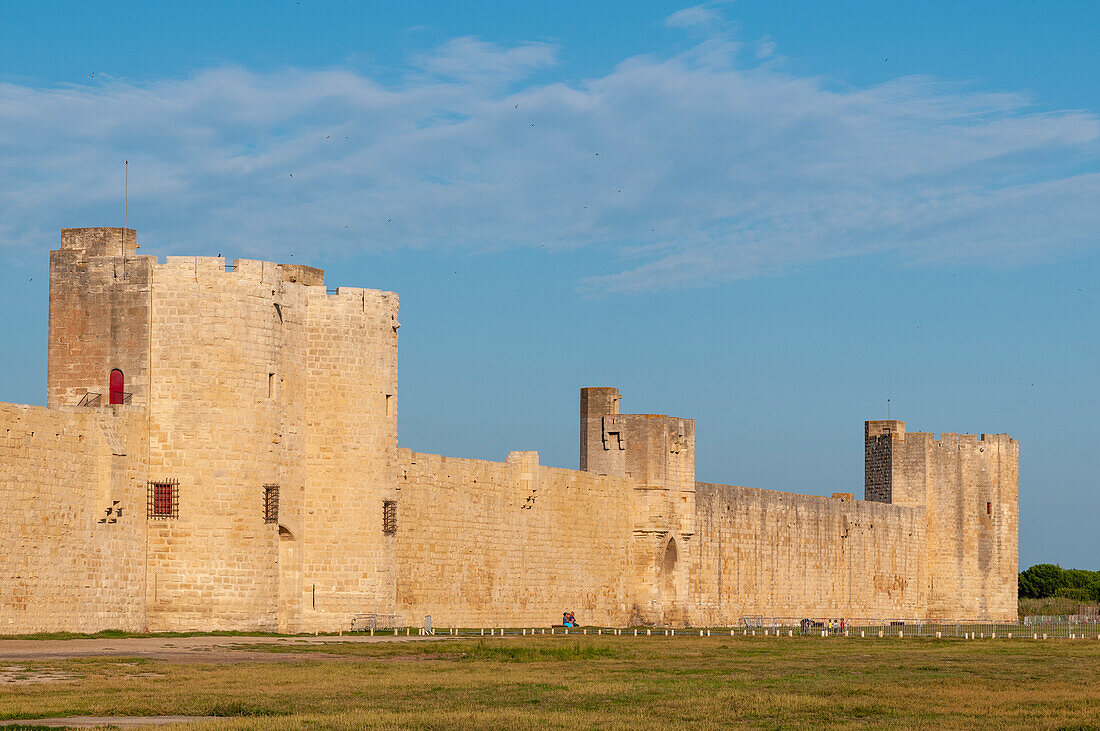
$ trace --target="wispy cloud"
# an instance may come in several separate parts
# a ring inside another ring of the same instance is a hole
[[[717,3],[704,3],[682,9],[671,14],[665,19],[665,23],[668,27],[681,28],[712,27],[716,25],[724,24],[724,17],[717,8]]]
[[[482,82],[495,81],[511,81],[526,77],[533,71],[554,66],[557,62],[557,46],[541,42],[530,42],[510,47],[503,47],[471,37],[462,37],[445,42],[431,53],[418,56],[416,60],[421,67],[428,71],[450,79]]]
[[[457,247],[473,250],[544,245],[558,250],[597,244],[619,252],[621,267],[578,284],[593,293],[689,286],[769,274],[818,260],[892,251],[900,261],[1021,263],[1070,255],[1100,243],[1100,122],[1091,111],[1038,112],[1024,94],[986,92],[936,79],[907,77],[860,89],[784,72],[767,39],[747,48],[717,33],[684,52],[625,59],[606,75],[571,84],[524,81],[553,68],[559,49],[543,42],[504,46],[470,38],[454,39],[411,61],[398,82],[385,83],[344,69],[261,72],[221,67],[186,78],[139,85],[119,78],[48,89],[0,84],[0,163],[7,182],[0,190],[0,245],[34,251],[54,242],[57,226],[121,223],[121,160],[131,162],[131,221],[160,249],[269,256],[321,248],[346,251],[409,247]],[[669,26],[694,27],[711,21],[712,5],[672,15]]]

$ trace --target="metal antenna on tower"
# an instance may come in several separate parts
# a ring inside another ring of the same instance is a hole
[[[128,159],[124,163],[124,228],[128,228]]]
[[[890,400],[888,397],[887,401],[888,407],[888,421],[890,418]]]

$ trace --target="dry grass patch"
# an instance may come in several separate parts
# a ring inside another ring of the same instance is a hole
[[[292,651],[339,654],[340,663],[318,657],[294,664],[248,663],[232,664],[90,659],[25,664],[28,671],[69,673],[79,678],[43,686],[0,687],[0,716],[7,718],[84,715],[212,715],[226,717],[213,726],[238,729],[419,727],[424,728],[641,728],[749,726],[765,728],[870,726],[877,728],[969,728],[980,726],[1051,728],[1100,728],[1100,641],[987,641],[814,638],[604,638],[571,636],[411,643],[396,645],[353,643],[295,646]],[[256,645],[248,651],[282,649]]]

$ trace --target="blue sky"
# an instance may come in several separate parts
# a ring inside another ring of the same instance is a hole
[[[1100,495],[1093,458],[1100,385],[1100,299],[1100,76],[1095,54],[1100,5],[1092,2],[732,2],[693,6],[675,3],[349,3],[294,1],[277,3],[60,3],[9,5],[0,32],[0,248],[10,263],[0,273],[5,374],[0,401],[44,402],[47,255],[61,227],[122,224],[122,160],[130,160],[130,222],[146,253],[258,257],[323,266],[330,284],[393,289],[402,295],[400,441],[417,450],[500,460],[513,449],[538,449],[546,465],[576,466],[578,387],[617,385],[626,411],[663,412],[697,419],[699,479],[802,492],[862,491],[862,420],[891,413],[917,431],[1008,432],[1021,440],[1021,560],[1095,568]]]

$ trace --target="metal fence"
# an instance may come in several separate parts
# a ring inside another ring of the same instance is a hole
[[[376,631],[391,630],[397,633],[403,624],[401,615],[392,614],[366,613],[354,614],[351,621],[351,632],[369,632],[372,634]]]
[[[414,627],[401,626],[399,617],[395,615],[356,615],[352,623],[352,631],[412,636],[428,634],[457,637],[590,636],[611,637],[686,637],[738,637],[742,636],[765,637],[935,638],[984,639],[1100,639],[1100,621],[990,622],[929,620],[805,618],[783,618],[761,617],[742,622],[732,627],[606,627],[596,626],[574,627],[500,627],[452,628],[434,627],[430,624]],[[380,618],[384,616],[388,621],[365,621],[369,618]]]
[[[1100,618],[1052,617],[1027,617],[1023,621],[1007,622],[964,620],[935,620],[899,618],[771,617],[742,617],[738,628],[745,634],[752,634],[753,630],[792,635],[879,637],[928,637],[937,638],[954,637],[966,639],[1027,638],[1039,639],[1100,637]]]

